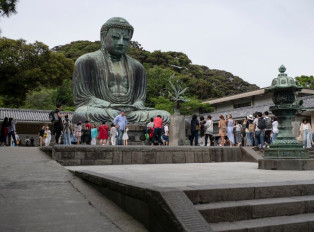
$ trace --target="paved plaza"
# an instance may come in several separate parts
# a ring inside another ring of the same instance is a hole
[[[181,189],[187,189],[191,186],[226,185],[224,184],[243,184],[252,183],[298,181],[314,180],[314,171],[290,171],[264,170],[258,169],[258,163],[240,162],[221,162],[219,163],[200,163],[178,164],[128,165],[87,166],[76,166],[66,167],[70,170],[85,170],[133,181],[160,187],[175,187]]]
[[[143,226],[105,197],[69,172],[64,167],[57,163],[37,148],[16,148],[0,148],[0,231],[7,232],[19,231],[46,232],[53,232],[68,231],[66,232],[106,231],[115,232],[130,231],[138,232],[147,231]]]

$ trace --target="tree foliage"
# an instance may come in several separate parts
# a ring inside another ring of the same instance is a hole
[[[27,93],[34,90],[38,91],[41,87],[54,88],[62,85],[64,80],[71,78],[73,71],[73,61],[66,58],[63,54],[52,52],[49,49],[46,45],[40,42],[36,42],[32,44],[27,44],[25,40],[15,40],[4,38],[0,38],[0,79],[1,83],[0,88],[0,94],[3,98],[3,104],[7,107],[19,107],[24,104],[24,101]]]
[[[5,16],[9,17],[12,14],[18,13],[16,11],[16,6],[17,0],[0,0],[0,16]]]
[[[307,88],[314,89],[314,76],[310,76],[300,75],[302,76],[298,76],[294,79],[296,79],[296,84],[299,86],[303,86],[301,87]]]

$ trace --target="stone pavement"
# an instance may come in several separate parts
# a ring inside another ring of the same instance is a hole
[[[97,191],[90,187],[83,181],[75,177],[63,167],[51,159],[37,148],[1,148],[0,149],[0,231],[6,232],[17,231],[48,232],[73,231],[77,232],[108,231],[112,232],[125,231],[137,231],[135,232],[147,231],[144,227],[110,201],[103,196]]]
[[[121,165],[99,166],[77,166],[65,167],[71,170],[86,170],[111,176],[134,181],[134,182],[148,184],[152,186],[165,187],[172,187],[184,190],[192,186],[224,185],[233,184],[241,184],[273,182],[299,181],[308,180],[314,180],[314,171],[290,171],[264,170],[258,169],[258,163],[240,162],[224,162],[222,163],[200,163],[178,164],[171,164]]]

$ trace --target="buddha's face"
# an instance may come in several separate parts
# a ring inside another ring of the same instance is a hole
[[[130,39],[129,30],[125,29],[117,28],[110,28],[106,35],[105,34],[104,40],[106,49],[111,53],[118,55],[120,55],[125,54],[129,47],[130,43]]]

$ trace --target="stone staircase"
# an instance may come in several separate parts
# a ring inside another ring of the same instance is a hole
[[[310,151],[309,152],[309,155],[310,159],[314,159],[314,147],[311,148],[306,150]]]
[[[296,182],[263,184],[258,184],[254,186],[244,185],[231,185],[221,187],[217,186],[209,189],[193,190],[184,191],[194,204],[195,207],[201,214],[215,232],[262,232],[266,231],[305,232],[314,232],[314,181],[307,181],[300,183]]]

